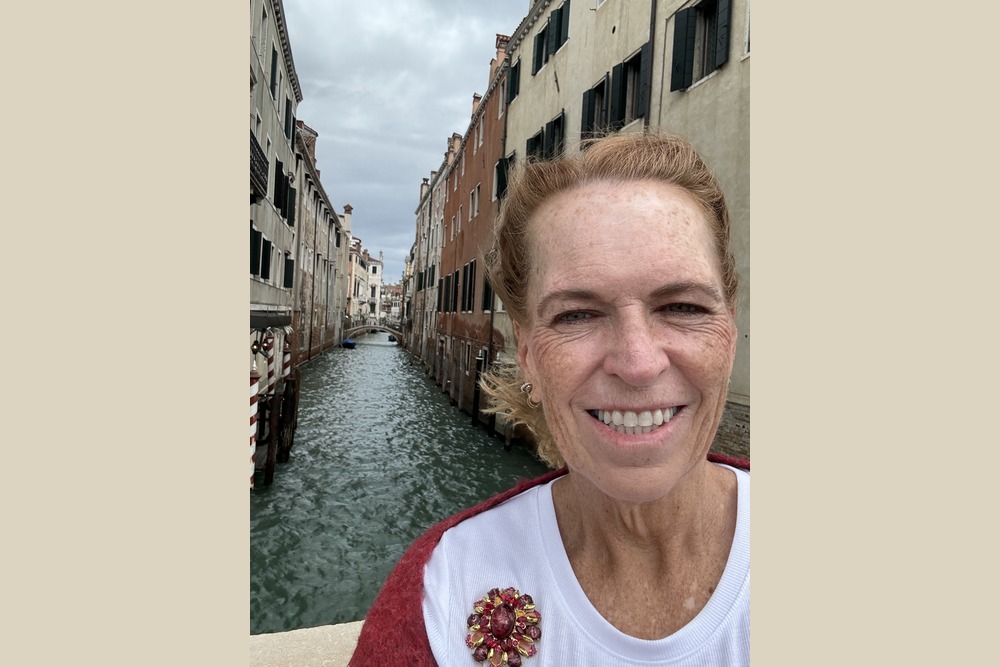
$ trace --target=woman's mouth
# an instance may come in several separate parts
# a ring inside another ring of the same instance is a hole
[[[611,410],[589,410],[588,412],[591,416],[607,425],[611,429],[623,434],[642,434],[652,432],[671,420],[680,411],[680,406],[639,412]]]

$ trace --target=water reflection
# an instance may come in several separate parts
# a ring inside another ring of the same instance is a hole
[[[547,469],[529,453],[517,447],[506,453],[501,440],[472,425],[470,417],[451,406],[448,398],[403,349],[388,341],[385,333],[358,337],[356,350],[335,349],[303,367],[299,419],[290,461],[278,466],[272,486],[258,485],[251,493],[251,635],[362,619],[385,577],[406,547],[434,522],[509,487],[520,478],[538,475]]]

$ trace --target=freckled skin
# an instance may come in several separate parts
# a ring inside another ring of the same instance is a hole
[[[737,338],[733,314],[723,300],[723,284],[717,254],[704,214],[687,192],[660,182],[644,181],[629,184],[593,183],[554,196],[537,211],[530,224],[534,260],[529,295],[530,320],[519,329],[519,353],[525,374],[535,387],[534,398],[541,401],[550,427],[568,466],[610,497],[629,502],[646,502],[667,496],[684,476],[703,461],[724,406]],[[615,446],[587,410],[637,406],[664,407],[685,406],[658,438],[645,437],[640,447]],[[657,288],[682,283],[706,288],[665,295],[654,293]],[[591,296],[546,297],[563,290],[586,290]]]
[[[592,183],[555,195],[536,211],[529,225],[534,259],[528,294],[529,318],[517,326],[519,359],[524,377],[534,385],[533,400],[540,400],[553,437],[571,472],[553,485],[553,496],[561,537],[577,579],[596,609],[614,626],[632,636],[651,639],[667,636],[691,620],[705,606],[724,569],[736,521],[736,482],[731,472],[708,463],[705,458],[724,407],[737,339],[734,315],[725,302],[719,261],[703,212],[686,192],[655,180],[624,184]],[[647,434],[618,434],[588,414],[595,409],[641,410],[682,406],[671,422]]]

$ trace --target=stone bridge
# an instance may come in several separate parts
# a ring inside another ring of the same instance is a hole
[[[358,325],[345,330],[344,335],[345,338],[353,338],[357,335],[371,331],[377,331],[391,334],[395,336],[397,341],[402,342],[403,338],[403,334],[399,331],[383,325]]]

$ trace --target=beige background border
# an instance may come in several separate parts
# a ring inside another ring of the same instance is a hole
[[[161,6],[122,2],[21,4],[6,10],[5,180],[6,342],[5,461],[0,486],[5,515],[4,657],[13,664],[90,663],[110,665],[244,664],[248,651],[248,558],[245,233],[248,19],[219,4],[188,1]],[[995,618],[996,434],[979,426],[994,413],[996,213],[989,205],[996,190],[996,103],[990,89],[997,10],[891,3],[827,3],[819,7],[785,2],[754,4],[753,202],[755,562],[753,657],[756,665],[977,664],[987,653]]]

